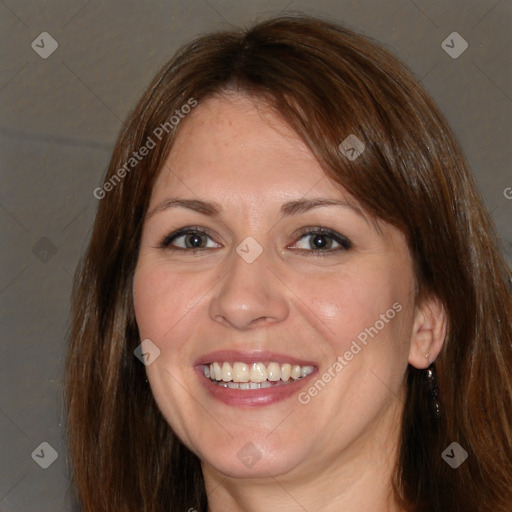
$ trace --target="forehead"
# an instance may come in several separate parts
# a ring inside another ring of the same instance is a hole
[[[192,192],[201,197],[215,196],[217,200],[248,197],[270,198],[274,196],[296,198],[314,190],[315,195],[322,194],[333,198],[347,195],[340,186],[328,179],[318,162],[304,142],[279,116],[260,100],[234,94],[206,99],[182,122],[172,149],[166,161],[154,187],[152,203],[167,193],[191,195]]]

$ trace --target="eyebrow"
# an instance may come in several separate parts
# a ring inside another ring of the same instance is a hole
[[[160,212],[179,207],[188,209],[210,217],[219,216],[222,212],[222,206],[218,203],[208,201],[192,199],[169,198],[160,203],[149,212],[147,216],[148,218]],[[338,200],[323,198],[310,198],[290,201],[285,203],[281,206],[281,216],[285,217],[300,214],[316,208],[330,206],[338,206],[350,208],[360,215],[366,218],[360,208],[343,200]]]
[[[172,208],[180,207],[192,210],[204,215],[213,217],[214,216],[219,216],[223,208],[217,203],[207,201],[190,199],[183,199],[169,198],[160,203],[150,211],[147,215],[148,218],[160,212],[162,212]]]
[[[300,214],[315,208],[330,206],[338,206],[350,208],[356,211],[357,213],[362,215],[362,211],[358,207],[343,200],[338,200],[323,198],[313,198],[309,199],[302,199],[288,202],[283,204],[281,208],[281,213],[283,217]]]

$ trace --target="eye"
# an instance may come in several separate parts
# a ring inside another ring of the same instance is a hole
[[[299,249],[297,250],[313,252],[317,254],[322,253],[329,253],[352,249],[352,244],[348,238],[327,228],[314,228],[302,233],[299,239],[292,248]]]
[[[211,237],[204,231],[198,228],[184,228],[170,234],[164,238],[159,247],[174,250],[200,250],[220,247],[220,245],[213,241]]]

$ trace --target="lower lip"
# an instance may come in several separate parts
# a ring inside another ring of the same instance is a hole
[[[247,407],[254,407],[271,405],[296,395],[304,385],[315,373],[315,371],[311,374],[294,382],[289,384],[251,390],[244,390],[227,388],[213,383],[210,379],[205,377],[203,367],[197,367],[196,370],[200,378],[201,383],[211,395],[214,398],[230,406]]]

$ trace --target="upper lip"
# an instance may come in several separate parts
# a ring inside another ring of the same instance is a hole
[[[256,362],[274,362],[282,364],[287,363],[303,366],[317,366],[313,361],[301,359],[288,355],[265,350],[246,350],[242,351],[237,349],[225,349],[208,353],[200,357],[194,362],[194,366],[209,364],[216,362],[240,362],[248,364]]]

